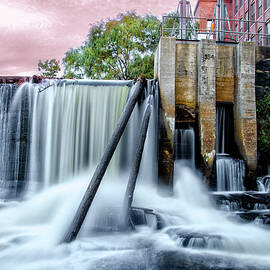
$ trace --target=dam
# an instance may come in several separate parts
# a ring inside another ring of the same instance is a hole
[[[195,131],[197,138],[196,151],[200,156],[197,160],[197,166],[203,170],[205,181],[215,190],[217,186],[216,180],[221,158],[229,159],[221,154],[227,154],[233,157],[242,159],[245,164],[246,172],[245,187],[252,190],[256,185],[257,153],[257,136],[255,82],[255,67],[257,62],[265,58],[267,49],[263,51],[252,42],[242,42],[238,44],[217,42],[213,40],[188,41],[178,40],[172,37],[162,37],[155,55],[155,76],[159,79],[160,91],[160,131],[159,165],[160,169],[159,173],[161,181],[168,184],[172,182],[174,153],[174,143],[177,130],[184,129],[188,126],[192,126]]]

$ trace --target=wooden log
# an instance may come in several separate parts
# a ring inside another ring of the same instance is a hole
[[[137,144],[136,147],[136,151],[135,158],[133,162],[131,170],[125,195],[124,200],[122,215],[121,221],[121,225],[120,225],[122,229],[126,229],[129,227],[130,223],[130,215],[131,205],[133,200],[133,196],[136,184],[137,177],[139,170],[140,165],[143,151],[147,132],[149,124],[149,122],[151,114],[151,106],[149,103],[144,113],[142,125],[141,126]]]
[[[140,78],[136,83],[131,90],[131,95],[128,100],[125,106],[121,116],[113,133],[103,155],[101,160],[96,169],[88,186],[83,198],[75,215],[75,216],[64,237],[63,242],[67,243],[73,241],[77,236],[84,220],[87,214],[88,210],[92,203],[104,175],[111,159],[116,148],[123,133],[132,112],[139,97],[139,96],[143,89],[144,85]]]

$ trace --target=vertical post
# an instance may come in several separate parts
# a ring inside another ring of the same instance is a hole
[[[167,186],[169,185],[172,186],[173,170],[174,166],[173,157],[174,129],[175,129],[175,74],[176,40],[175,38],[168,38],[162,37],[160,40],[159,45],[156,52],[155,59],[155,77],[159,79],[160,95],[159,118],[159,132],[158,136],[159,140],[158,168],[159,180],[159,184]]]
[[[216,72],[216,44],[214,40],[201,40],[199,45],[198,52],[198,96],[199,118],[199,128],[201,140],[201,153],[204,163],[204,172],[208,182],[210,182],[212,171],[213,164],[215,159],[216,139]]]
[[[186,26],[187,20],[186,16],[187,18],[186,5],[186,0],[182,0],[182,7],[183,13],[182,11],[183,15],[183,21],[182,26],[184,35],[184,39],[188,38],[187,37]]]
[[[241,154],[244,159],[247,166],[247,178],[246,187],[249,189],[253,189],[256,185],[257,152],[257,135],[256,112],[255,82],[255,44],[252,42],[241,42],[237,45],[236,68],[236,75],[237,83],[235,89],[234,122],[235,120],[235,139]]]
[[[226,29],[225,20],[225,9],[224,0],[218,0],[218,5],[217,3],[218,9],[218,16],[217,21],[218,19],[217,26],[217,41],[224,41],[225,39],[225,27]]]

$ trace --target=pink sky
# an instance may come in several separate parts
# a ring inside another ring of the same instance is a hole
[[[29,75],[38,74],[37,65],[39,59],[43,60],[53,58],[61,60],[68,49],[78,47],[86,38],[90,24],[93,24],[103,19],[115,17],[118,13],[130,10],[135,10],[139,14],[150,14],[158,16],[177,9],[178,0],[75,0],[1,0],[0,5],[0,75]]]

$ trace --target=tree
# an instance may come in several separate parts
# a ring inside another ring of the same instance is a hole
[[[65,77],[72,77],[79,78],[86,77],[94,79],[132,79],[143,75],[149,78],[153,77],[154,55],[154,51],[158,43],[159,37],[159,30],[160,22],[155,16],[150,16],[140,17],[133,12],[129,12],[124,14],[120,14],[114,19],[109,20],[106,22],[103,21],[91,27],[87,39],[82,46],[76,49],[70,49],[65,55],[63,60]]]
[[[41,72],[41,76],[48,77],[56,77],[58,72],[61,70],[59,62],[55,59],[50,59],[52,60],[44,60],[46,61],[39,60],[38,65],[38,70]]]
[[[270,159],[270,90],[268,87],[265,91],[263,98],[257,100],[256,104],[257,112],[257,122],[258,128],[257,126],[258,134],[258,148],[261,152],[265,153]]]

